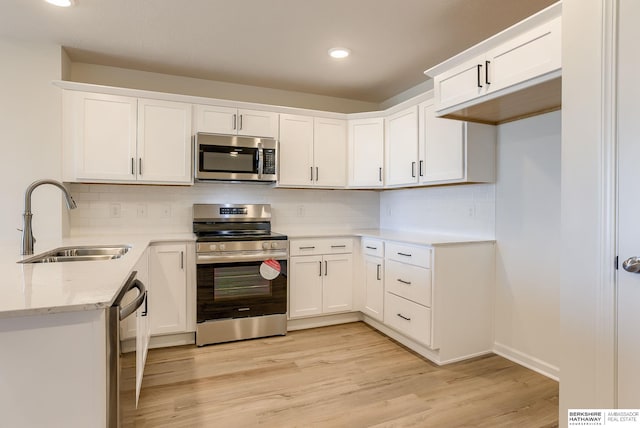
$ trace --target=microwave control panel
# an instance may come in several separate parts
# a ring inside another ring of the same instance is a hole
[[[275,149],[263,149],[263,174],[276,174],[276,153]]]

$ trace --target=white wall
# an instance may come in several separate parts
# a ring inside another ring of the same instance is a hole
[[[537,370],[557,378],[560,355],[559,320],[560,265],[562,261],[560,212],[561,116],[559,111],[501,125],[498,129],[498,161],[496,191],[496,289],[495,312],[495,348],[497,352]]]
[[[438,232],[439,233],[485,237],[493,239],[495,223],[495,184],[471,184],[466,185],[390,190],[384,191],[380,197],[380,228],[410,231]]]
[[[71,184],[71,190],[79,208],[71,212],[71,235],[113,233],[170,232],[190,232],[192,228],[192,204],[197,203],[272,203],[272,227],[274,231],[288,233],[330,230],[348,231],[354,228],[378,228],[379,193],[370,191],[314,190],[280,189],[258,184],[233,184],[199,183],[191,187],[163,186]],[[112,213],[114,208],[120,212],[117,218]]]
[[[260,103],[276,105],[345,113],[369,111],[374,111],[378,109],[378,104],[348,99],[245,85],[149,72],[101,65],[71,62],[70,67],[70,81],[120,87],[181,94],[239,101]]]
[[[61,175],[61,91],[50,82],[61,78],[61,54],[59,46],[30,44],[2,38],[0,42],[0,56],[3,60],[0,69],[0,142],[2,149],[0,164],[0,195],[2,199],[2,208],[0,212],[0,243],[16,246],[16,255],[19,254],[20,233],[16,229],[22,226],[22,213],[24,209],[24,192],[27,186],[36,179],[47,178],[59,179]],[[60,191],[52,186],[39,187],[33,194],[34,234],[37,238],[59,238],[62,230],[62,201]]]

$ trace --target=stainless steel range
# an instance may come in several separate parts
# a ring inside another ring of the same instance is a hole
[[[193,230],[196,235],[197,287],[197,313],[196,342],[197,346],[245,339],[286,334],[288,236],[271,232],[271,207],[267,204],[193,204]]]

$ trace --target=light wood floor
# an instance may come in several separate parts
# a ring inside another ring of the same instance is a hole
[[[289,333],[287,336],[252,340],[204,347],[184,346],[150,351],[135,426],[148,427],[420,427],[556,427],[558,420],[558,386],[556,382],[498,356],[492,355],[441,367],[436,366],[361,322]]]

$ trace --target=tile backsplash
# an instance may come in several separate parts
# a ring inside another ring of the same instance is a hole
[[[70,211],[69,234],[73,236],[110,233],[139,233],[152,232],[177,233],[190,232],[192,227],[192,204],[197,203],[270,203],[272,207],[272,228],[276,231],[292,232],[298,230],[346,230],[364,228],[377,228],[379,224],[379,192],[371,191],[304,189],[281,189],[261,184],[198,183],[192,186],[166,186],[83,184],[71,183],[70,189],[78,205],[78,209]]]

